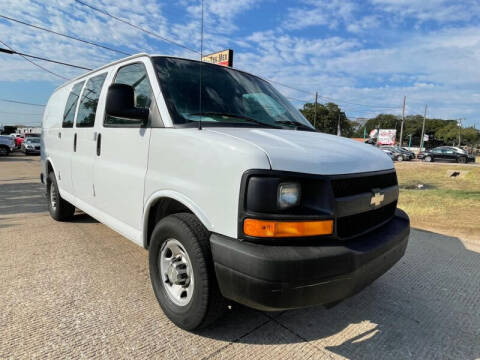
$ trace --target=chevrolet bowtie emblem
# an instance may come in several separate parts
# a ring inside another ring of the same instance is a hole
[[[379,191],[377,191],[373,190],[373,195],[371,198],[370,205],[374,205],[376,207],[380,205],[383,202],[384,198],[384,194]]]

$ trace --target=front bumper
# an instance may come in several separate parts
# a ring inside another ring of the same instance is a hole
[[[300,245],[296,246],[276,245],[265,245],[241,241],[213,233],[210,239],[217,280],[221,291],[224,297],[253,308],[265,311],[274,311],[318,305],[328,305],[342,300],[360,291],[392,267],[405,253],[410,230],[409,218],[403,211],[397,210],[394,217],[387,223],[367,234],[348,241],[338,241],[322,245]]]

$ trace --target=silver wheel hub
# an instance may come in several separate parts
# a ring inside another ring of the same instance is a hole
[[[193,294],[194,286],[194,278],[193,271],[188,254],[182,244],[177,239],[168,239],[162,246],[160,253],[159,266],[160,275],[163,281],[163,285],[170,300],[180,306],[186,306],[190,301]]]
[[[50,201],[51,207],[54,211],[55,210],[57,206],[57,202],[58,198],[56,189],[53,183],[51,183],[50,186]]]

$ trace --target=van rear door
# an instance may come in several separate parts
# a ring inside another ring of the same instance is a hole
[[[58,144],[54,148],[56,149],[54,162],[56,167],[58,184],[60,188],[70,194],[73,194],[73,188],[71,176],[71,157],[73,152],[74,134],[74,129],[73,129],[75,117],[81,92],[86,81],[81,81],[72,85],[64,108],[62,122],[62,128],[58,130],[53,141]]]

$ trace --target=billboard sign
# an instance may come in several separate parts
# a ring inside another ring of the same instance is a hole
[[[206,55],[202,57],[202,61],[212,63],[219,65],[231,67],[233,66],[233,50],[229,49],[225,50],[223,50],[218,52]]]
[[[380,129],[379,132],[378,137],[377,144],[382,145],[395,145],[396,141],[396,129]]]

